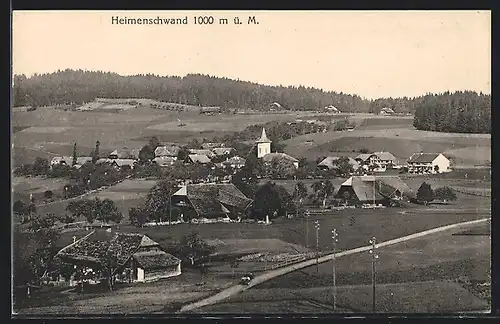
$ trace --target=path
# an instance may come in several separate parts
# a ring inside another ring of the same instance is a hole
[[[185,312],[205,306],[214,304],[262,283],[275,278],[297,270],[312,266],[316,264],[316,257],[302,262],[281,268],[267,272],[255,277],[248,286],[238,285],[230,287],[212,296],[194,303],[183,306],[179,312]],[[487,221],[492,218],[484,218],[477,220],[453,224],[439,227],[405,236],[379,243],[375,246],[378,248],[413,240],[424,236],[457,228],[481,223]],[[369,251],[373,246],[369,245],[323,256],[318,259],[319,263],[327,262],[335,256],[336,258],[353,254]]]

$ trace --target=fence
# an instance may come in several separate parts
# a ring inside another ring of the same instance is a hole
[[[453,189],[457,192],[462,194],[475,196],[486,197],[491,197],[491,194],[481,193],[466,191],[458,189]]]
[[[313,259],[317,257],[321,257],[330,253],[331,252],[322,252],[318,253],[313,252],[305,254],[296,256],[284,261],[276,263],[265,269],[266,270],[272,270],[288,266],[294,264],[299,263],[306,260]]]

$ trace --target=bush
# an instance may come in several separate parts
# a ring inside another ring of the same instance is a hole
[[[48,190],[44,192],[44,198],[47,199],[52,199],[53,197],[53,192],[50,190]]]

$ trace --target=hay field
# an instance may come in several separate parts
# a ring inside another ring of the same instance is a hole
[[[320,156],[335,155],[356,156],[362,148],[371,151],[389,151],[404,162],[413,153],[422,151],[427,152],[442,152],[452,157],[457,165],[474,165],[488,163],[491,159],[491,134],[470,134],[444,133],[415,130],[411,124],[411,117],[367,117],[357,116],[357,118],[351,118],[359,124],[353,131],[345,131],[310,134],[299,136],[283,142],[287,145],[284,152],[297,157],[305,156],[310,159],[315,159]]]

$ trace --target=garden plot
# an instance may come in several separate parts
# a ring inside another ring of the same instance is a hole
[[[33,126],[24,129],[19,132],[24,133],[33,133],[52,134],[56,134],[64,132],[69,130],[73,128],[72,127],[52,126]]]
[[[219,254],[230,254],[236,252],[239,254],[249,254],[263,252],[273,253],[277,254],[284,253],[299,253],[308,252],[309,250],[299,245],[285,242],[278,239],[226,239],[222,240],[216,239],[211,239],[205,240],[207,244],[215,246]]]

